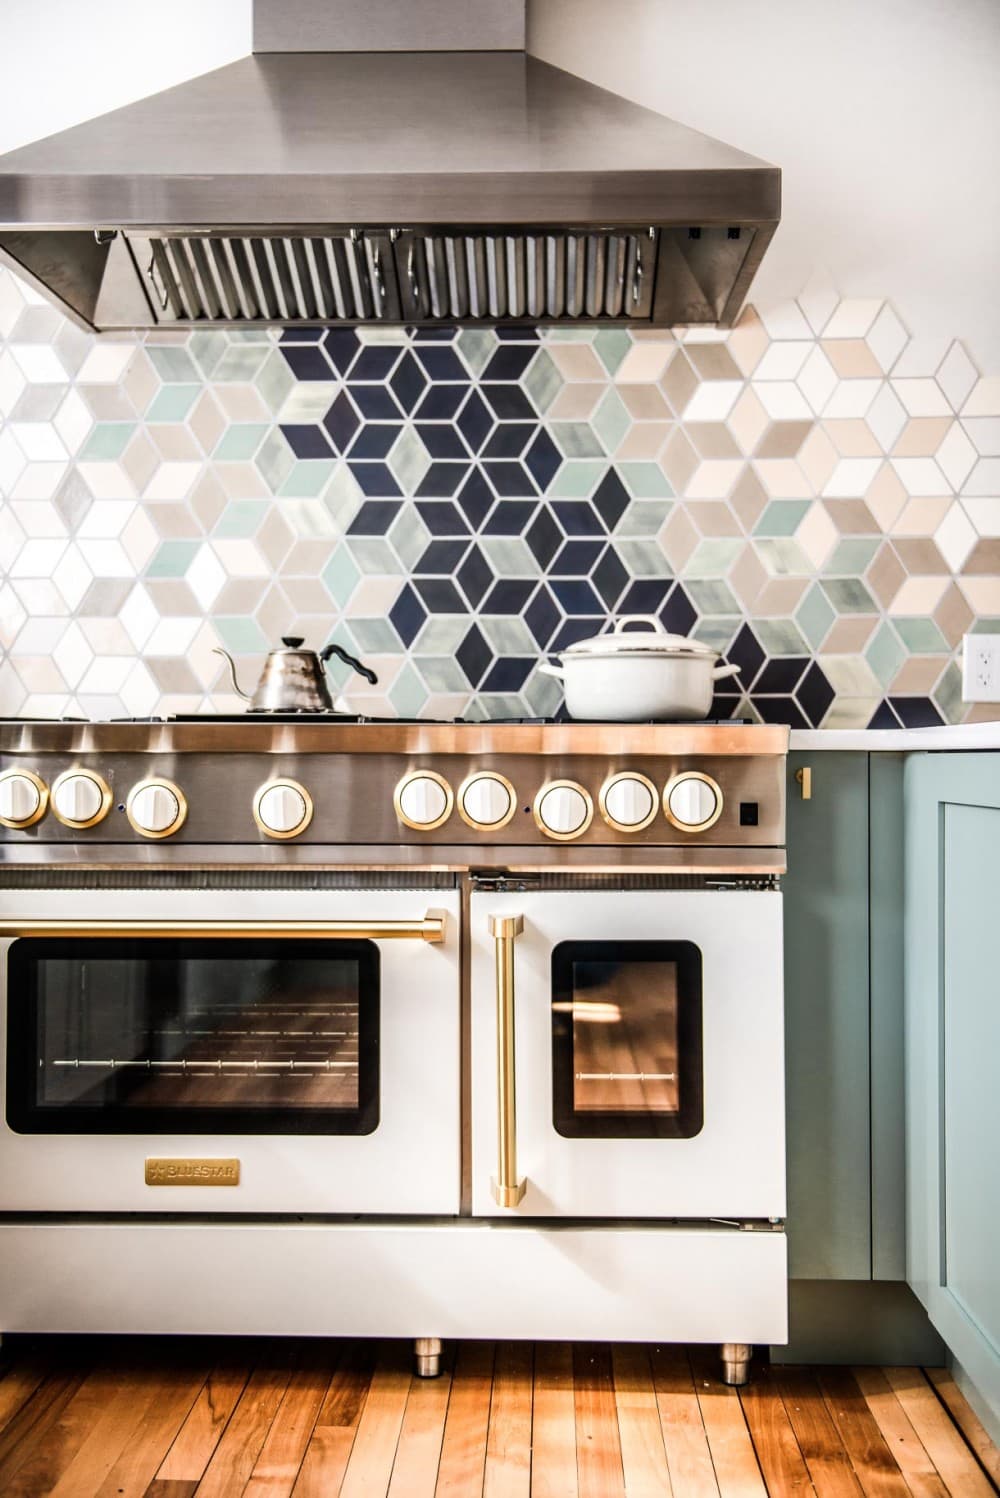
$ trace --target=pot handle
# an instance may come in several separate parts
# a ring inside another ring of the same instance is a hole
[[[563,668],[552,664],[548,662],[543,661],[538,664],[537,670],[541,673],[553,677],[558,680],[563,681],[565,674]]]
[[[379,682],[376,673],[366,666],[336,643],[331,642],[320,651],[319,657],[324,666],[331,656],[335,655],[344,663],[352,667],[354,671],[368,681],[370,685],[375,685]]]
[[[739,674],[741,668],[737,665],[724,663],[715,667],[712,672],[712,679],[717,680]]]
[[[627,632],[629,626],[633,624],[641,624],[648,625],[651,630],[659,635],[663,635],[667,633],[662,623],[657,616],[645,614],[631,614],[615,617],[612,632],[617,635]]]

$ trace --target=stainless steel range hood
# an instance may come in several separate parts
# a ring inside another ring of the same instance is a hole
[[[525,54],[522,0],[255,0],[254,55],[0,158],[0,257],[80,323],[100,331],[161,326],[394,323],[732,324],[780,216],[780,170]]]

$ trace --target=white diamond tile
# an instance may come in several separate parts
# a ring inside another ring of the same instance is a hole
[[[775,421],[794,420],[803,421],[811,419],[813,414],[799,387],[795,383],[774,381],[753,386],[754,390],[771,419]]]
[[[42,500],[52,498],[56,493],[67,470],[67,462],[30,462],[25,467],[14,485],[13,495],[20,499],[31,500]]]
[[[48,422],[11,422],[8,428],[28,460],[41,462],[66,460],[67,451],[55,426]]]
[[[67,451],[72,455],[77,452],[89,433],[93,425],[93,418],[89,409],[76,389],[69,389],[54,418],[54,426]]]
[[[815,568],[820,569],[839,539],[839,533],[824,506],[818,502],[812,505],[795,532],[795,538]]]
[[[52,654],[58,668],[67,685],[73,689],[81,682],[87,669],[93,660],[93,652],[78,625],[74,622],[64,629],[61,637],[52,650]],[[58,623],[61,629],[65,622],[59,619]]]
[[[201,607],[207,609],[211,607],[227,580],[225,571],[210,545],[205,544],[200,547],[185,574],[186,580]]]
[[[865,336],[865,341],[884,372],[888,373],[899,358],[908,341],[908,335],[901,321],[891,306],[887,302],[877,316]]]
[[[63,539],[28,539],[21,548],[10,567],[10,576],[17,578],[50,578],[66,547],[67,542]]]
[[[7,338],[11,335],[24,309],[25,301],[22,292],[24,285],[0,267],[0,337]]]
[[[976,450],[962,424],[957,421],[951,425],[935,455],[936,461],[951,485],[956,490],[960,489],[976,460]]]
[[[954,410],[959,411],[976,383],[978,372],[963,345],[957,341],[952,344],[937,370],[936,379]]]
[[[888,611],[892,615],[898,617],[921,617],[933,613],[951,582],[949,577],[914,576],[906,579],[892,601]]]
[[[882,300],[870,299],[846,299],[841,302],[824,327],[823,332],[824,339],[864,338],[871,328],[883,305]]]
[[[13,580],[13,587],[22,604],[29,616],[52,615],[66,615],[69,611],[68,605],[50,576],[45,578],[19,578]]]
[[[129,500],[95,500],[77,527],[77,535],[82,538],[110,538],[119,537],[135,510],[134,502]]]
[[[899,378],[894,376],[891,381],[892,387],[911,417],[925,417],[946,416],[950,415],[950,407],[941,388],[932,378]]]
[[[1000,536],[1000,497],[963,497],[961,503],[976,533],[983,537],[993,537]]]
[[[14,589],[9,585],[0,583],[0,649],[9,650],[27,618],[26,612]]]
[[[27,461],[23,452],[9,429],[0,429],[0,497],[8,497],[12,494],[17,481],[24,469]]]
[[[122,465],[114,462],[84,461],[77,464],[77,470],[95,499],[130,499],[135,497],[135,489],[131,479]]]
[[[62,384],[67,382],[68,374],[55,349],[48,345],[10,344],[9,350],[28,383],[33,384]]]
[[[10,504],[10,513],[16,517],[26,535],[36,538],[50,538],[66,536],[67,532],[63,518],[52,504],[46,501],[27,500],[29,501],[12,500]]]
[[[72,623],[68,625],[64,617],[35,617],[28,620],[19,637],[19,648],[22,654],[30,656],[42,656],[52,654],[59,641],[66,632],[75,630],[77,626]]]
[[[689,479],[685,492],[688,497],[699,499],[720,499],[728,495],[743,469],[743,460],[708,460],[701,463]]]
[[[119,619],[136,649],[142,651],[156,627],[159,617],[158,611],[143,584],[135,584],[119,613]]]
[[[977,531],[960,503],[955,502],[950,507],[934,534],[934,540],[944,560],[953,573],[959,572],[977,538]]]
[[[112,578],[117,577],[130,578],[134,576],[134,568],[128,555],[121,543],[113,539],[96,539],[94,540],[80,540],[79,547],[82,555],[96,577]]]
[[[936,374],[950,347],[951,341],[948,337],[923,335],[911,339],[893,368],[892,374],[896,378],[931,378]]]
[[[906,489],[912,495],[932,497],[951,494],[951,486],[933,458],[911,458],[891,459],[892,466]]]
[[[992,458],[979,459],[964,483],[963,493],[978,497],[1000,494],[1000,459]]]
[[[145,642],[142,653],[150,657],[186,657],[194,642],[204,622],[199,616],[172,616],[158,620]]]
[[[856,498],[863,497],[874,479],[882,461],[878,458],[847,458],[838,462],[823,490],[824,496],[830,498]]]
[[[116,343],[105,338],[95,341],[78,373],[77,378],[81,384],[117,384],[124,376],[136,346],[131,342]]]
[[[157,469],[146,488],[145,497],[152,501],[184,499],[189,493],[202,472],[202,464],[197,462],[173,461],[164,461]]]
[[[728,419],[728,425],[744,453],[751,454],[769,423],[768,416],[752,387],[748,386],[733,407]]]
[[[135,663],[128,657],[111,656],[95,658],[90,664],[77,686],[77,690],[81,696],[85,694],[92,696],[118,696]]]
[[[684,419],[689,422],[720,422],[726,419],[744,387],[742,381],[728,380],[708,381],[696,386],[684,410]]]
[[[804,472],[796,461],[788,459],[782,460],[755,460],[753,467],[770,498],[780,499],[789,498],[803,498],[811,495],[811,486]]]
[[[797,340],[802,339],[810,339],[814,334],[805,315],[796,301],[790,300],[765,308],[759,309],[760,318],[770,338],[774,340],[781,339]]]
[[[827,419],[848,419],[865,417],[879,391],[883,388],[884,382],[874,378],[853,378],[839,381],[837,386],[823,410],[823,416]]]
[[[26,378],[18,365],[9,352],[2,350],[0,354],[0,415],[7,416],[13,411],[27,384]]]
[[[814,413],[819,414],[826,405],[838,383],[836,372],[823,350],[817,346],[813,345],[796,378],[799,386]]]
[[[872,401],[865,415],[865,420],[885,453],[891,450],[907,422],[907,415],[902,403],[895,394],[890,384],[886,382]]]
[[[159,688],[145,665],[141,662],[136,662],[122,684],[120,694],[122,702],[127,714],[138,716],[146,716],[152,713],[156,707],[160,696]]]
[[[983,417],[1000,416],[1000,376],[992,376],[978,380],[961,409],[963,417]]]
[[[160,539],[152,520],[142,505],[136,505],[121,534],[121,543],[136,572],[140,572],[147,564],[158,547]]]
[[[839,302],[839,293],[827,268],[821,268],[814,272],[797,300],[813,332],[818,335],[828,322]]]
[[[811,341],[776,341],[771,343],[754,369],[753,376],[754,381],[765,380],[796,380],[807,359],[814,349],[814,345]]]
[[[978,455],[993,457],[1000,456],[1000,417],[964,417],[961,425]]]
[[[75,610],[82,601],[93,579],[93,574],[76,544],[67,546],[52,574],[52,581],[70,611]]]

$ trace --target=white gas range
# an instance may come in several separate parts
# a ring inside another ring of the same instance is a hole
[[[719,1341],[730,1380],[744,1379],[752,1343],[787,1339],[780,873],[784,870],[784,728],[749,724],[375,723],[326,716],[106,724],[0,724],[0,935],[4,1057],[0,1153],[0,1330],[411,1335],[421,1340],[420,1369],[433,1373],[442,1336]]]

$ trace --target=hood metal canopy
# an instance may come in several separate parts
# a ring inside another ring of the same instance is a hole
[[[732,324],[780,217],[780,170],[525,54],[522,0],[256,0],[254,55],[0,158],[0,258],[81,324],[99,331],[162,326],[557,322],[646,325]]]

